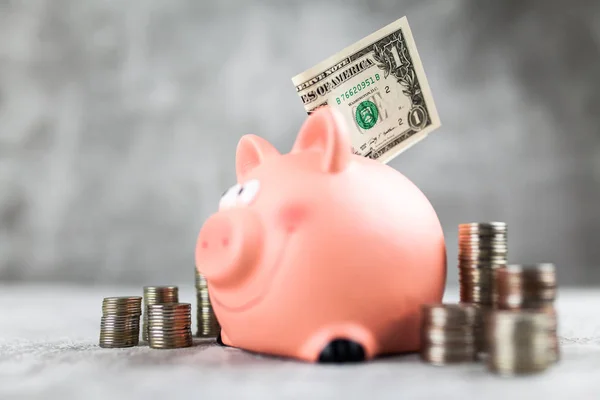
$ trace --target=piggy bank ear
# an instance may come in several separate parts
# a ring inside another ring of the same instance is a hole
[[[345,122],[339,112],[328,106],[323,106],[311,114],[301,128],[291,152],[299,152],[309,150],[318,150],[321,154],[321,169],[325,172],[335,173],[344,169],[348,163],[352,154],[350,138],[346,126]]]
[[[240,140],[237,146],[236,155],[236,173],[238,181],[239,182],[243,180],[245,175],[251,170],[262,163],[268,157],[281,154],[268,141],[255,135],[244,135]]]

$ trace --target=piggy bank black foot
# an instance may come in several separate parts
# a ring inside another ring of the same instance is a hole
[[[223,343],[221,335],[221,334],[220,330],[216,338],[216,343],[221,346],[228,347],[230,347],[229,346]]]
[[[364,348],[359,344],[353,341],[344,339],[335,339],[328,344],[321,352],[318,361],[321,363],[347,363],[360,362],[365,360],[365,355]]]

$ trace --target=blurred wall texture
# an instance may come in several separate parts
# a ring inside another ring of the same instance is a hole
[[[0,5],[0,280],[152,284],[192,280],[194,244],[202,222],[216,208],[221,192],[234,182],[234,151],[239,137],[252,132],[268,138],[281,151],[289,151],[305,115],[290,78],[401,16],[408,17],[444,126],[390,164],[418,184],[436,208],[447,236],[450,283],[456,283],[457,223],[500,219],[508,223],[511,262],[555,261],[562,284],[600,284],[600,2],[593,0],[500,1],[494,0],[337,0],[223,0],[215,1],[193,0],[1,0]]]

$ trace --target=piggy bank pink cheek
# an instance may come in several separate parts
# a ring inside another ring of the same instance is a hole
[[[233,209],[217,212],[206,221],[199,234],[196,249],[196,264],[199,271],[210,281],[216,285],[234,284],[242,280],[250,274],[254,267],[260,254],[263,243],[263,237],[262,226],[258,217],[250,209]]]
[[[291,203],[293,204],[288,204],[281,207],[278,214],[280,225],[286,233],[293,233],[302,223],[306,219],[307,213],[307,207],[303,205],[299,204],[295,204]]]

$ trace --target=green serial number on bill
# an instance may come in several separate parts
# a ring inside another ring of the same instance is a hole
[[[374,85],[376,81],[380,81],[380,76],[377,72],[375,75],[367,78],[353,87],[349,89],[338,97],[336,97],[336,101],[339,106],[343,101],[348,99],[364,90],[371,85]]]

